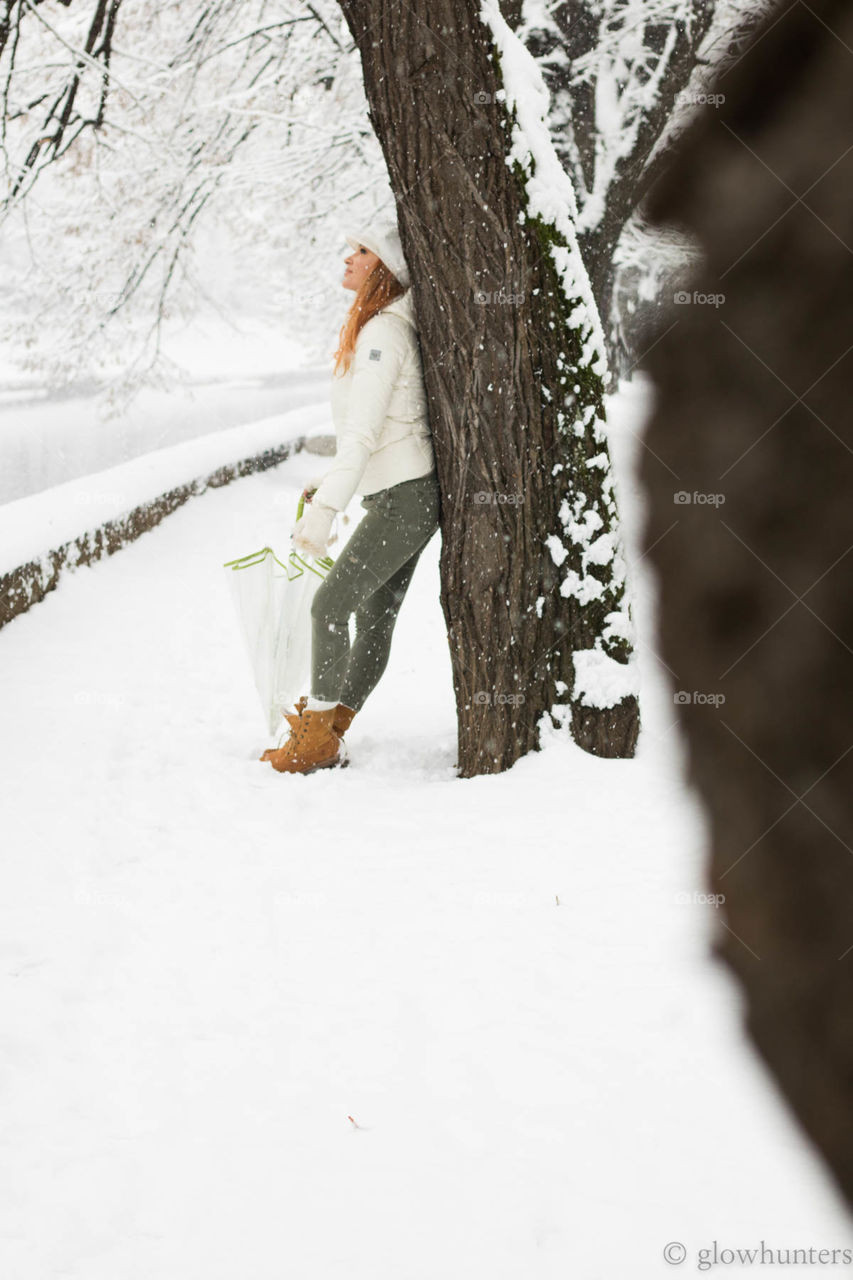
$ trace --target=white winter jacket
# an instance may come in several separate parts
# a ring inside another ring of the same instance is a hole
[[[417,338],[411,288],[371,318],[359,332],[349,370],[345,374],[333,375],[331,393],[332,416],[337,438],[336,458],[317,488],[314,500],[342,512],[355,493],[365,495],[430,473],[436,467],[428,421],[421,354]]]

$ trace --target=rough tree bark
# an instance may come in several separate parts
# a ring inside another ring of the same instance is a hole
[[[853,167],[849,123],[853,115],[853,12],[843,0],[815,0],[808,6],[779,6],[739,65],[720,84],[726,103],[695,128],[672,171],[652,195],[652,213],[693,229],[706,262],[690,299],[672,310],[666,331],[645,362],[660,388],[642,457],[642,477],[651,501],[645,541],[660,578],[659,643],[680,687],[691,774],[709,811],[711,839],[710,888],[725,898],[716,950],[746,991],[747,1030],[851,1206],[853,1202],[853,514],[853,361],[850,318],[853,290]]]
[[[490,34],[475,0],[415,0],[401,7],[387,0],[341,0],[341,7],[361,55],[370,116],[387,161],[403,244],[410,265],[442,497],[442,602],[448,627],[458,714],[460,776],[501,771],[538,744],[542,713],[570,721],[575,740],[594,754],[632,755],[638,731],[638,706],[631,695],[608,707],[594,706],[576,678],[575,651],[586,650],[624,667],[630,656],[618,551],[606,552],[615,535],[615,516],[603,422],[603,362],[595,372],[589,310],[567,298],[550,250],[561,243],[553,229],[528,214],[523,167],[507,165],[512,124],[500,96],[502,77]],[[590,530],[598,537],[597,553],[588,546]]]

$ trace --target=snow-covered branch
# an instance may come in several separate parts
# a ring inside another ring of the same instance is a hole
[[[94,374],[130,388],[165,364],[160,342],[163,329],[208,306],[238,324],[244,314],[276,323],[284,336],[299,337],[317,358],[326,358],[336,308],[343,310],[339,270],[344,228],[363,219],[387,198],[387,173],[367,115],[358,61],[334,0],[299,3],[294,0],[222,0],[211,6],[200,0],[96,0],[77,9],[55,0],[12,0],[0,29],[0,87],[3,95],[2,152],[6,181],[3,215],[8,267],[0,284],[0,338],[13,345],[18,363],[56,381]]]

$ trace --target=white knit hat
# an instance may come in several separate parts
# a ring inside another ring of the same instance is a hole
[[[408,287],[410,283],[409,271],[404,256],[396,221],[388,221],[377,222],[371,228],[355,234],[346,234],[347,243],[355,249],[362,245],[376,254],[404,288]]]

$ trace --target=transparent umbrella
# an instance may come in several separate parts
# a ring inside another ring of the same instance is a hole
[[[330,556],[317,558],[292,550],[282,559],[267,545],[253,553],[225,563],[232,597],[252,667],[255,683],[269,732],[274,733],[280,728],[282,715],[308,688],[311,663],[311,607],[314,595],[335,562]],[[297,510],[297,520],[301,517],[305,501],[301,496]]]

